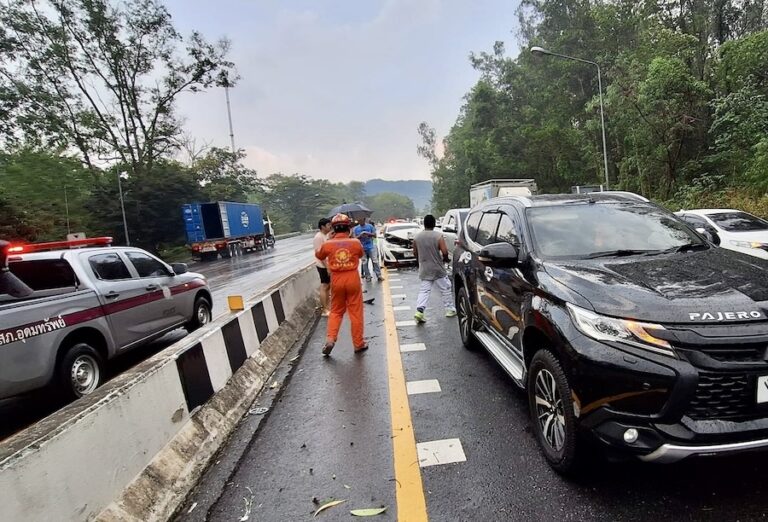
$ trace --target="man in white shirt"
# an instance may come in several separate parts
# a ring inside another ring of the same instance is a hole
[[[330,292],[330,274],[324,260],[315,258],[316,267],[320,277],[319,297],[322,309],[322,316],[327,318],[329,314]],[[314,237],[313,242],[313,248],[316,253],[327,240],[327,237],[331,230],[331,221],[326,218],[321,218],[318,223],[318,231]]]

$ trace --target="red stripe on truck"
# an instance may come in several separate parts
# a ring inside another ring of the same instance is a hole
[[[0,346],[14,342],[23,341],[29,338],[73,326],[105,316],[110,315],[165,298],[163,290],[157,290],[134,297],[58,316],[0,330]],[[205,282],[199,279],[169,288],[171,295],[175,295],[206,286]]]

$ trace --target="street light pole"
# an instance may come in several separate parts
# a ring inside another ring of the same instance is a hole
[[[125,238],[126,242],[126,246],[130,246],[130,241],[129,239],[127,223],[125,211],[123,194],[121,180],[123,173],[118,171],[117,175],[118,181],[119,195],[121,207]]]
[[[599,64],[595,62],[550,51],[538,46],[533,46],[530,50],[533,55],[548,55],[560,58],[594,65],[597,69],[599,94],[599,98],[601,122],[602,139],[604,162],[605,184],[605,189],[609,190],[609,177],[607,153],[607,146],[605,128],[604,110],[601,71]]]

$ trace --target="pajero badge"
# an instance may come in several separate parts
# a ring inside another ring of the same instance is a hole
[[[691,321],[728,321],[751,320],[765,319],[765,315],[759,311],[754,310],[752,311],[739,311],[717,312],[697,312],[689,313],[689,317]]]

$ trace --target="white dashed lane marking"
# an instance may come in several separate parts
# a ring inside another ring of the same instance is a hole
[[[461,462],[466,462],[466,457],[461,442],[458,438],[417,443],[417,452],[419,459],[419,466],[424,467]]]
[[[404,299],[408,296],[405,294],[391,294],[391,298],[394,299]]]
[[[403,286],[390,286],[390,289],[394,290],[397,289],[403,289]]]
[[[396,311],[404,311],[411,310],[411,307],[407,305],[403,305],[401,306],[397,306],[393,307],[393,310]]]
[[[389,281],[392,282],[399,282],[402,280],[399,278],[390,278]]]
[[[426,345],[423,343],[414,343],[410,344],[400,344],[400,352],[407,352],[422,351],[426,350]]]
[[[406,320],[404,321],[398,321],[395,323],[397,327],[406,326],[416,326],[416,324],[417,324],[415,320]]]
[[[439,383],[436,379],[432,379],[428,380],[412,381],[406,383],[407,391],[408,395],[412,395],[428,393],[437,393],[441,392],[441,389]]]

